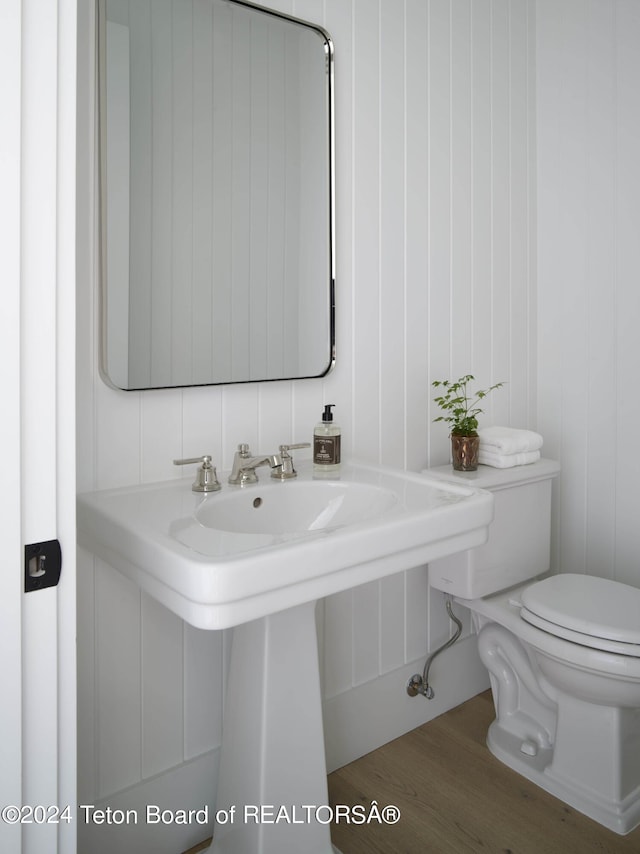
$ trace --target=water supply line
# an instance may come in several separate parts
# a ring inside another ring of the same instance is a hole
[[[408,695],[413,697],[420,694],[429,699],[434,698],[434,692],[428,681],[429,671],[433,660],[442,652],[454,644],[460,636],[462,631],[462,623],[454,614],[451,606],[452,598],[449,594],[445,594],[445,604],[447,612],[450,618],[456,625],[456,630],[453,636],[449,640],[436,650],[427,658],[422,675],[418,674],[414,674],[409,681],[406,688]]]

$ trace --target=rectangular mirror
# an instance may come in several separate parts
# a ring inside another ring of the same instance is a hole
[[[238,0],[99,0],[99,134],[101,237],[101,373],[108,385],[129,390],[316,377],[326,374],[334,362],[334,301],[332,44],[324,29]]]

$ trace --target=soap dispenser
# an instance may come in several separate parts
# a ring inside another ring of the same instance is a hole
[[[314,428],[313,456],[314,471],[325,473],[334,473],[339,470],[341,458],[341,428],[334,423],[332,409],[335,404],[329,404],[324,407],[322,419]]]

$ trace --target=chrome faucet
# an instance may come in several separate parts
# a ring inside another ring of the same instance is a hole
[[[201,464],[196,473],[196,477],[192,487],[192,491],[206,493],[218,491],[222,488],[218,480],[216,470],[212,463],[212,458],[209,454],[204,456],[177,460],[173,460],[174,465]]]
[[[298,443],[289,445],[284,444],[279,446],[279,450],[282,464],[279,468],[272,468],[271,477],[283,480],[295,478],[297,475],[294,465],[293,459],[289,452],[291,450],[306,448],[310,447],[310,443]]]
[[[248,444],[240,444],[234,456],[232,471],[228,480],[229,484],[236,485],[241,485],[256,483],[258,479],[255,469],[263,465],[269,465],[273,470],[282,466],[282,459],[279,454],[267,455],[259,455],[255,456],[251,455]]]

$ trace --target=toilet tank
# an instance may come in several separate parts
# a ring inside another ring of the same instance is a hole
[[[542,459],[530,465],[501,469],[481,465],[476,472],[456,472],[448,465],[425,470],[430,476],[491,491],[494,497],[494,519],[489,528],[487,544],[431,562],[429,566],[429,583],[433,587],[464,599],[475,599],[506,589],[543,573],[549,569],[550,559],[551,496],[553,479],[559,474],[560,466],[556,461]]]

